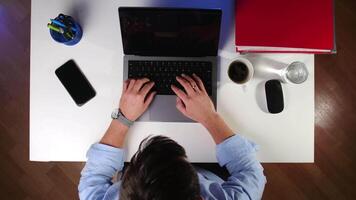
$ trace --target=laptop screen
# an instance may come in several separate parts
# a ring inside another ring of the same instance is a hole
[[[185,9],[163,8],[148,8],[126,7],[119,7],[119,13],[121,30],[124,52],[127,55],[156,56],[216,56],[218,48],[221,16],[221,10],[205,9]]]

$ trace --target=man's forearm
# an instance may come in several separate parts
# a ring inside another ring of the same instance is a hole
[[[81,173],[80,183],[78,187],[80,199],[103,199],[111,184],[112,184],[111,180],[115,173],[122,170],[124,163],[124,150],[122,149],[128,128],[126,127],[117,120],[113,120],[110,125],[105,134],[100,141],[101,145],[97,143],[92,145],[87,154],[88,159],[84,168]]]
[[[104,135],[101,140],[100,143],[112,146],[118,148],[122,148],[124,144],[125,138],[129,128],[117,120],[112,120],[109,127]]]
[[[232,129],[230,128],[229,127],[221,117],[220,115],[216,113],[216,114],[209,116],[206,121],[202,122],[202,124],[209,132],[213,138],[216,144],[219,144],[227,138],[232,136],[234,133]]]

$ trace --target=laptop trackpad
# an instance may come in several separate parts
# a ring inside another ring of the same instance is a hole
[[[156,96],[150,107],[150,111],[149,112],[151,121],[172,122],[193,122],[193,121],[186,117],[177,110],[176,105],[176,96],[174,95],[160,95]]]

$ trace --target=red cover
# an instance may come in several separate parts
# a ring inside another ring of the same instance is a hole
[[[236,46],[254,46],[277,47],[319,49],[334,50],[334,23],[333,0],[236,0],[236,22],[235,42]]]

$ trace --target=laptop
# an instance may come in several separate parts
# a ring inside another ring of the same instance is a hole
[[[171,89],[170,85],[173,84],[183,89],[177,81],[175,77],[183,73],[189,75],[195,73],[202,79],[210,97],[216,107],[217,77],[217,54],[219,41],[221,17],[221,10],[211,9],[160,8],[134,7],[119,7],[119,15],[124,54],[124,61],[123,70],[124,80],[131,78],[137,79],[146,77],[155,82],[154,90],[158,92],[149,109],[137,120],[142,121],[177,122],[194,122],[182,114],[176,109],[176,96]]]

